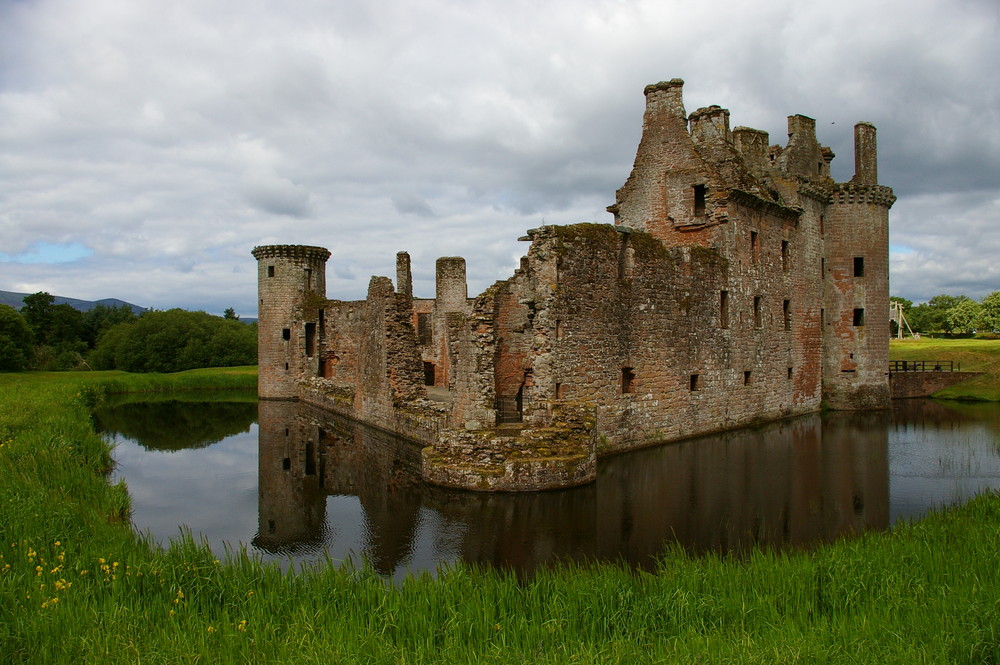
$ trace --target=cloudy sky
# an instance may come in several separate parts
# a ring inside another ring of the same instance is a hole
[[[0,0],[0,290],[50,293],[86,299],[117,297],[146,307],[199,309],[255,316],[255,263],[249,251],[259,244],[313,244],[329,247],[328,296],[361,299],[373,274],[394,276],[395,252],[407,249],[413,258],[416,296],[432,296],[434,260],[447,254],[467,257],[471,294],[510,274],[526,247],[515,238],[541,223],[612,222],[605,209],[629,173],[638,141],[646,83],[683,77],[687,111],[715,103],[732,110],[732,124],[768,130],[773,144],[786,142],[786,116],[799,113],[816,118],[819,140],[835,150],[834,177],[846,181],[853,173],[852,125],[862,119],[878,126],[880,180],[900,197],[891,211],[892,292],[919,302],[941,292],[980,297],[1000,287],[1000,8],[998,0],[690,1],[686,0],[365,0]]]

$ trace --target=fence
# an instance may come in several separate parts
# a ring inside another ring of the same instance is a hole
[[[947,372],[960,371],[960,365],[956,366],[954,362],[949,360],[894,360],[889,362],[889,370],[891,373],[898,372]]]

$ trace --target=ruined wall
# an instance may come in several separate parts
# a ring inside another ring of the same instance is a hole
[[[535,292],[534,338],[547,340],[535,357],[534,383],[551,398],[596,403],[600,453],[816,409],[819,405],[818,357],[815,342],[809,348],[796,342],[795,319],[786,331],[782,299],[749,295],[731,285],[732,264],[715,251],[699,248],[667,248],[646,233],[620,233],[610,226],[585,224],[536,230],[528,259],[533,273],[553,272],[552,263],[559,263],[558,277],[546,298]],[[802,369],[810,362],[812,382],[797,393],[795,364]],[[720,291],[730,291],[727,316],[724,322]],[[754,298],[758,298],[758,315],[754,310]],[[771,293],[762,283],[760,293]]]

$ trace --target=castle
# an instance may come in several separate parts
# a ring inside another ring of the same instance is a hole
[[[631,174],[608,209],[615,223],[544,226],[526,232],[530,246],[514,275],[469,299],[463,258],[439,258],[434,299],[413,297],[409,255],[398,253],[396,281],[373,276],[365,301],[327,300],[324,267],[331,253],[321,247],[288,245],[257,246],[259,302],[259,394],[262,399],[301,400],[422,443],[422,474],[426,481],[445,486],[487,490],[534,490],[579,485],[595,479],[597,456],[828,408],[875,409],[888,407],[888,210],[896,199],[891,189],[878,184],[875,127],[865,121],[854,126],[855,176],[841,184],[830,177],[831,150],[817,143],[813,118],[789,116],[787,146],[769,145],[768,133],[744,127],[730,129],[729,111],[713,105],[686,115],[682,99],[683,80],[647,85],[642,135]]]

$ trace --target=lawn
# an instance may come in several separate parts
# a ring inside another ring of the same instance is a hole
[[[936,398],[996,401],[1000,401],[1000,340],[920,338],[916,339],[894,340],[890,341],[889,360],[950,360],[956,364],[955,370],[982,372],[985,374],[933,394]]]

